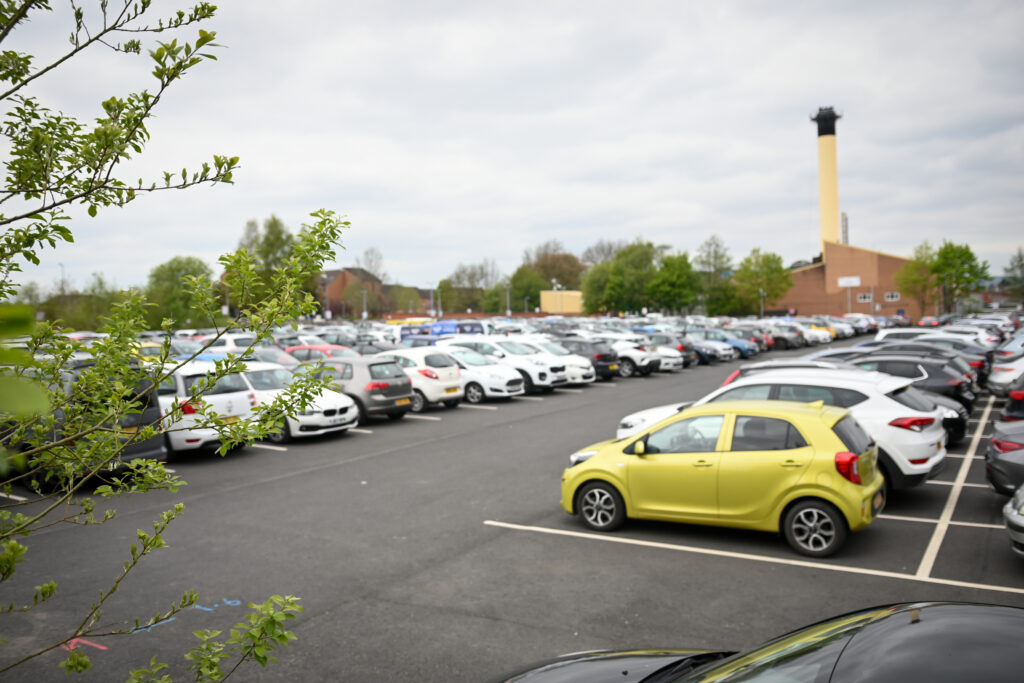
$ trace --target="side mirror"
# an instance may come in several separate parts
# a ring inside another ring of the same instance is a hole
[[[633,451],[635,455],[641,456],[645,454],[645,443],[642,439],[633,444]]]

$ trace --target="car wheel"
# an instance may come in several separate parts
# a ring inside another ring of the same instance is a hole
[[[388,419],[395,421],[403,419],[406,415],[406,410],[401,412],[393,412],[387,414]]]
[[[523,378],[524,382],[524,390],[525,394],[530,394],[534,392],[535,386],[530,376],[527,372],[521,370],[519,371]]]
[[[277,431],[272,432],[267,435],[268,440],[277,444],[283,444],[289,442],[291,439],[290,429],[286,419],[281,429]]]
[[[783,529],[785,537],[790,546],[800,554],[815,557],[825,557],[833,554],[844,544],[848,533],[845,520],[835,507],[823,500],[804,500],[794,505],[786,512],[783,522]]]
[[[461,404],[461,399],[454,399],[450,400],[447,400],[442,403],[448,408],[456,408]]]
[[[591,529],[599,531],[611,531],[621,526],[625,519],[624,503],[618,491],[612,485],[602,482],[590,482],[582,487],[577,495],[576,508],[585,526]]]
[[[354,397],[352,397],[355,405],[356,410],[358,415],[357,420],[357,425],[361,426],[366,424],[368,420],[368,416],[365,407],[362,402]]]
[[[882,462],[882,455],[885,451],[880,451],[878,464],[880,472],[883,477],[883,485],[882,490],[885,500],[889,501],[889,494],[891,490],[891,483],[893,479],[889,473],[888,469]]]
[[[621,359],[619,371],[621,377],[633,377],[636,373],[636,366],[635,362],[627,358]]]
[[[471,404],[478,404],[484,401],[485,395],[482,386],[474,382],[469,382],[465,388],[465,400]]]
[[[650,376],[653,372],[653,366],[647,366],[647,367],[640,369],[637,374],[644,377]]]
[[[427,401],[421,391],[417,390],[414,390],[411,402],[411,411],[415,413],[423,412],[427,405]]]

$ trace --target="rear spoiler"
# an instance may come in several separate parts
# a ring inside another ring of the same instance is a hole
[[[694,401],[688,401],[690,402],[685,402],[677,406],[676,412],[681,412],[687,408],[693,405]]]

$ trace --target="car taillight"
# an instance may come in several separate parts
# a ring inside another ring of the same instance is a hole
[[[1007,356],[1012,355],[1012,351],[1005,350],[1001,350],[997,352],[1001,354],[1002,355]]]
[[[969,361],[969,365],[974,368],[979,369],[983,368],[984,366],[984,361],[982,360],[972,360],[974,361]]]
[[[996,438],[992,438],[990,443],[999,453],[1004,453],[1024,448],[1024,443],[1019,443]]]
[[[197,411],[195,402],[190,400],[184,401],[181,405],[183,415],[184,414],[195,414]]]
[[[431,379],[435,379],[435,380],[439,379],[438,374],[433,370],[429,368],[422,368],[417,371],[422,375]]]
[[[687,350],[686,349],[685,345],[681,344],[678,344],[677,346],[677,350],[681,352],[685,352]]]
[[[964,380],[963,378],[954,378],[956,379],[951,379],[947,381],[948,385],[957,387],[963,384]]]
[[[642,351],[646,351],[646,348],[643,346],[638,345],[634,347],[637,348],[635,349]]]
[[[902,417],[891,420],[889,424],[891,426],[907,429],[912,431],[919,432],[925,427],[934,423],[936,419],[929,417]]]
[[[1013,390],[1015,391],[1010,391],[1008,395],[1011,400],[1018,401],[1024,401],[1024,390]]]
[[[594,359],[599,361],[602,360],[602,354],[600,353],[594,353],[593,356]]]
[[[737,378],[740,373],[740,369],[737,369],[727,377],[725,381],[723,382],[722,387],[727,385]]]
[[[377,381],[371,381],[364,387],[364,391],[368,392],[376,390],[381,390],[389,388],[390,386],[389,382]]]
[[[250,392],[249,396],[250,406],[253,407],[257,406],[259,403],[258,399],[255,393],[254,392]]]
[[[838,452],[835,457],[836,468],[840,475],[852,483],[859,484],[863,483],[859,474],[859,455],[851,452]]]
[[[1010,367],[997,366],[992,368],[993,371],[998,372],[1010,372],[1014,370],[1014,368]]]

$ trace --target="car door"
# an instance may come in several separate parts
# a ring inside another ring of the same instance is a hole
[[[638,516],[650,516],[679,519],[709,519],[717,516],[718,447],[725,417],[722,413],[678,420],[647,435],[644,439],[644,454],[632,457],[628,462],[627,476],[630,496]]]
[[[802,479],[812,461],[814,450],[791,421],[779,418],[740,414],[735,417],[730,446],[721,453],[719,464],[718,489],[719,513],[721,518],[739,522],[755,522],[763,519],[773,512],[779,500]]]

